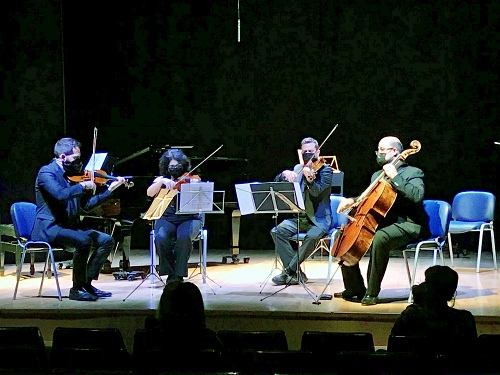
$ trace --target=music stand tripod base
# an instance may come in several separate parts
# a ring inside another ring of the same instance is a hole
[[[151,288],[156,288],[156,281],[159,280],[165,287],[165,283],[161,277],[158,273],[156,269],[156,252],[155,245],[154,241],[155,241],[154,229],[152,228],[150,233],[150,264],[149,271],[139,284],[130,292],[128,296],[123,299],[123,301],[127,300],[145,281],[149,279]],[[151,222],[153,228],[154,224],[151,220]]]

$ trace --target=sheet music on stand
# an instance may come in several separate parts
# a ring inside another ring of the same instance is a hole
[[[305,206],[299,183],[297,182],[269,182],[265,183],[256,183],[236,184],[235,186],[238,202],[240,209],[241,215],[257,213],[298,213],[303,210],[305,210]]]
[[[293,213],[297,215],[297,222],[299,218],[299,214],[305,210],[305,206],[300,185],[298,182],[268,182],[266,183],[259,183],[239,184],[235,185],[236,191],[241,212],[242,215],[256,213],[270,213],[274,214],[275,226],[277,226],[277,218],[279,213]],[[264,287],[274,270],[277,268],[277,261],[278,253],[276,247],[276,239],[275,242],[275,251],[276,255],[274,264],[271,272],[264,282]],[[291,285],[287,283],[283,288],[261,299],[261,301],[276,294]],[[307,287],[304,283],[299,281],[309,295],[314,299],[313,293]],[[297,235],[299,231],[299,227],[297,225]]]
[[[181,187],[180,197],[177,202],[177,213],[179,214],[224,213],[224,207],[225,191],[214,191],[214,182],[200,182],[196,183],[190,182],[192,183],[182,184]],[[213,200],[219,196],[217,203]]]

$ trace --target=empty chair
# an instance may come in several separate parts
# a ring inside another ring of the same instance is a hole
[[[18,244],[22,249],[20,262],[17,266],[16,284],[13,297],[14,301],[16,298],[24,260],[27,253],[45,252],[47,254],[44,268],[41,280],[38,296],[41,296],[44,279],[49,262],[54,273],[58,296],[58,298],[61,302],[62,298],[53,252],[51,244],[41,241],[31,241],[31,232],[35,223],[36,209],[36,205],[28,202],[17,202],[12,205],[10,211],[18,243]]]
[[[418,242],[407,246],[403,253],[410,286],[410,293],[408,302],[412,302],[412,288],[415,282],[416,273],[418,264],[419,254],[420,250],[428,250],[433,251],[433,265],[435,265],[437,260],[437,253],[439,252],[442,264],[444,265],[444,258],[442,249],[445,243],[451,218],[451,206],[447,202],[439,200],[423,200],[423,206],[428,218],[428,224],[431,234],[430,238]],[[410,271],[407,252],[411,252],[409,251],[415,252],[415,256],[413,270]]]
[[[497,270],[496,252],[494,232],[493,224],[494,220],[496,198],[491,192],[481,191],[465,191],[458,193],[453,199],[452,206],[452,219],[450,223],[448,234],[448,240],[450,256],[453,260],[453,253],[451,235],[470,232],[479,232],[479,241],[478,246],[476,272],[480,272],[480,266],[483,238],[484,231],[490,231],[493,261],[493,268]]]
[[[115,328],[71,328],[57,327],[54,331],[52,341],[52,345],[49,356],[50,365],[54,373],[60,374],[73,373],[106,373],[127,374],[132,372],[129,355],[125,347],[121,332]]]
[[[0,374],[46,374],[49,370],[44,341],[41,333],[38,327],[0,327],[0,351],[2,358],[0,362]]]
[[[311,331],[305,331],[302,336],[300,351],[312,353],[317,359],[311,363],[310,373],[343,373],[345,368],[349,364],[342,365],[340,358],[348,353],[356,353],[357,358],[362,353],[375,354],[375,349],[372,334],[367,332],[333,332]]]
[[[288,350],[288,345],[286,335],[283,330],[255,331],[231,330],[219,330],[217,334],[224,348],[235,351],[236,350]]]
[[[253,354],[253,367],[252,369],[254,374],[311,374],[316,367],[314,365],[318,360],[317,356],[313,353],[294,350],[266,350],[264,351],[255,351]]]
[[[248,369],[254,369],[255,361],[255,352],[260,351],[288,351],[288,345],[285,332],[282,330],[246,331],[242,330],[218,330],[217,335],[221,342],[223,347],[223,358],[227,366],[227,369],[231,371],[248,371]]]
[[[301,341],[301,351],[311,352],[319,354],[332,355],[338,353],[347,351],[366,352],[374,352],[375,350],[372,334],[368,332],[333,332],[311,331],[304,331]]]

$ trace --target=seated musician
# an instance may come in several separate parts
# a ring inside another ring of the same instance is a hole
[[[203,221],[200,214],[176,214],[177,208],[176,196],[170,203],[160,219],[156,220],[154,225],[156,250],[159,257],[159,275],[168,275],[167,279],[167,283],[173,281],[182,281],[188,274],[188,262],[193,246],[193,241],[197,236],[200,230],[203,226]],[[159,164],[159,170],[160,174],[147,189],[147,195],[150,197],[156,197],[162,188],[173,189],[179,181],[189,171],[191,167],[189,158],[179,149],[169,149],[160,157]]]
[[[114,246],[114,240],[110,235],[96,230],[83,228],[80,220],[81,210],[90,210],[110,199],[112,192],[118,187],[126,182],[123,177],[118,177],[100,193],[92,194],[96,188],[95,182],[89,179],[78,182],[70,182],[71,177],[80,177],[83,173],[80,150],[81,144],[72,138],[61,138],[55,145],[54,151],[55,157],[49,164],[44,166],[39,170],[35,184],[36,202],[37,206],[35,222],[31,238],[36,241],[44,241],[65,248],[74,248],[73,263],[73,286],[70,290],[69,299],[80,301],[94,301],[102,297],[111,297],[113,293],[100,290],[91,285],[92,280],[97,280],[100,270]],[[95,243],[97,249],[90,255],[91,249]]]
[[[345,288],[343,292],[335,293],[334,297],[354,302],[360,302],[364,306],[376,304],[381,288],[381,284],[388,265],[391,250],[402,249],[410,243],[415,242],[430,235],[427,223],[427,216],[423,208],[423,201],[425,189],[423,171],[404,162],[397,168],[391,163],[403,150],[402,144],[398,138],[391,136],[381,138],[376,153],[376,160],[385,173],[385,177],[397,194],[395,201],[385,216],[378,224],[370,249],[370,257],[367,275],[367,286],[366,288],[360,271],[359,262],[351,266],[341,265],[342,274]],[[337,210],[339,213],[349,208],[357,201],[353,198],[347,198],[340,203]],[[372,182],[380,175],[380,170],[372,175]]]
[[[283,272],[272,279],[273,283],[277,285],[289,285],[307,281],[307,277],[300,268],[300,264],[311,255],[314,250],[317,240],[327,234],[331,225],[330,197],[333,174],[332,168],[324,164],[316,171],[306,163],[316,161],[319,156],[319,146],[317,141],[309,136],[301,141],[301,150],[305,166],[300,164],[296,165],[293,170],[286,170],[277,175],[275,179],[276,182],[300,182],[306,210],[297,218],[286,219],[270,231],[283,265]],[[298,251],[294,250],[289,239],[297,234],[299,227],[301,232],[307,232]]]

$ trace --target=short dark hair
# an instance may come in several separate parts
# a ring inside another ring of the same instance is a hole
[[[458,285],[458,273],[454,270],[447,266],[436,265],[428,268],[425,272],[425,281],[428,289],[432,290],[433,294],[438,298],[444,300],[449,301],[453,299]]]
[[[160,299],[157,311],[157,318],[161,327],[166,327],[178,325],[183,327],[188,325],[197,329],[206,328],[205,312],[203,299],[200,290],[196,285],[190,282],[177,281],[173,281],[166,284]]]
[[[171,160],[175,160],[179,162],[183,167],[185,172],[188,172],[191,168],[191,164],[189,158],[179,149],[173,148],[168,150],[160,157],[159,162],[159,172],[161,176],[165,176],[169,175],[168,171],[168,167]]]
[[[301,146],[307,143],[312,143],[314,144],[316,149],[319,148],[319,144],[317,140],[311,137],[305,137],[301,142]]]
[[[76,147],[81,148],[81,143],[76,140],[72,138],[67,137],[61,139],[56,142],[54,149],[54,153],[55,157],[59,157],[61,154],[70,155],[73,153],[73,149]]]

